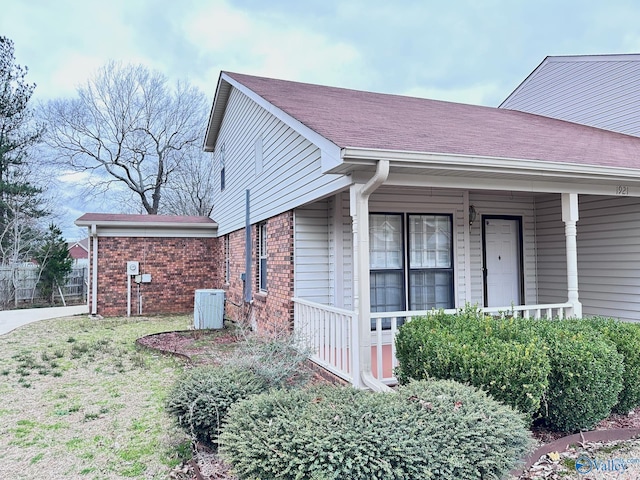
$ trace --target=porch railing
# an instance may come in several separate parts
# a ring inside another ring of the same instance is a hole
[[[294,331],[298,341],[311,352],[310,356],[311,360],[348,382],[353,383],[353,372],[358,372],[359,368],[357,364],[358,336],[357,321],[353,311],[346,310],[313,302],[299,298],[293,298],[294,308]]]
[[[347,381],[353,383],[353,372],[359,372],[358,357],[358,327],[355,312],[321,304],[294,297],[294,329],[296,335],[303,345],[311,351],[310,358],[318,364]],[[386,384],[398,383],[393,373],[398,364],[395,349],[395,337],[400,325],[417,317],[435,314],[436,310],[379,312],[371,313],[372,326],[371,335],[371,349],[372,371],[374,377]],[[573,315],[572,303],[480,308],[482,312],[490,315],[540,319],[545,318],[565,318]],[[444,310],[445,313],[456,313],[457,309]]]
[[[400,324],[410,321],[416,317],[434,314],[438,310],[428,310],[424,311],[384,312],[371,313],[371,319],[376,322],[372,329],[371,343],[372,347],[372,368],[374,377],[386,384],[396,384],[397,380],[393,373],[398,364],[395,349],[395,337]],[[483,313],[496,316],[504,317],[508,316],[538,319],[549,318],[549,319],[570,317],[573,313],[572,303],[563,303],[561,304],[550,304],[498,307],[486,307],[478,309]],[[447,309],[445,313],[455,314],[457,309]],[[387,326],[390,322],[390,328],[383,329],[383,318]]]

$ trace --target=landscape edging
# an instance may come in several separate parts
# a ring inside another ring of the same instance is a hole
[[[553,452],[562,452],[567,450],[571,445],[589,442],[603,442],[622,441],[631,439],[640,435],[640,428],[621,428],[623,429],[595,430],[582,432],[563,437],[552,442],[542,445],[533,452],[526,458],[522,467],[511,471],[512,476],[518,477],[527,471],[543,456]]]

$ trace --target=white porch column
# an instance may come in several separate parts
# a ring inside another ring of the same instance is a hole
[[[93,251],[92,266],[91,271],[92,275],[91,284],[91,290],[90,294],[91,298],[91,315],[93,316],[97,315],[97,306],[98,284],[98,237],[96,224],[93,224],[90,228],[90,237]]]
[[[573,315],[578,318],[582,317],[582,306],[579,301],[578,282],[577,245],[576,239],[577,235],[576,223],[579,218],[578,195],[574,193],[561,193],[562,207],[562,219],[565,224],[566,256],[567,270],[568,302],[572,303],[573,307]]]
[[[371,358],[370,292],[369,257],[369,197],[387,178],[389,171],[389,161],[383,160],[378,162],[376,173],[366,184],[353,184],[350,189],[350,213],[352,217],[353,245],[354,252],[353,259],[354,276],[353,281],[354,285],[353,304],[358,326],[358,358],[355,363],[359,366],[359,371],[354,371],[353,380],[354,386],[362,388],[369,388],[375,391],[390,391],[391,389],[373,377],[371,370],[372,363]]]

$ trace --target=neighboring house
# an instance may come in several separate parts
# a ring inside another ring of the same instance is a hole
[[[612,55],[553,56],[546,57],[542,62],[501,104],[500,108],[522,111],[551,117],[640,137],[640,54],[616,54]]]
[[[227,312],[231,318],[246,315],[262,329],[294,329],[314,350],[313,360],[355,385],[381,389],[393,380],[393,336],[402,320],[437,309],[453,309],[476,303],[490,312],[510,311],[525,316],[607,315],[640,321],[640,246],[636,236],[640,229],[640,138],[523,112],[305,84],[223,72],[219,79],[204,145],[212,153],[219,182],[213,203],[223,257]]]
[[[81,240],[74,242],[68,242],[68,249],[70,256],[73,260],[73,266],[75,267],[88,266],[89,262],[89,239],[88,237]]]

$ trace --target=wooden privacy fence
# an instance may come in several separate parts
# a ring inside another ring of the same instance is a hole
[[[0,267],[0,309],[7,309],[33,303],[48,303],[51,299],[44,299],[37,285],[39,273],[39,267],[35,265],[21,265]],[[67,279],[66,284],[60,286],[65,302],[80,303],[86,301],[88,289],[88,267],[74,267]],[[62,302],[60,292],[56,289],[53,294],[55,302]]]

